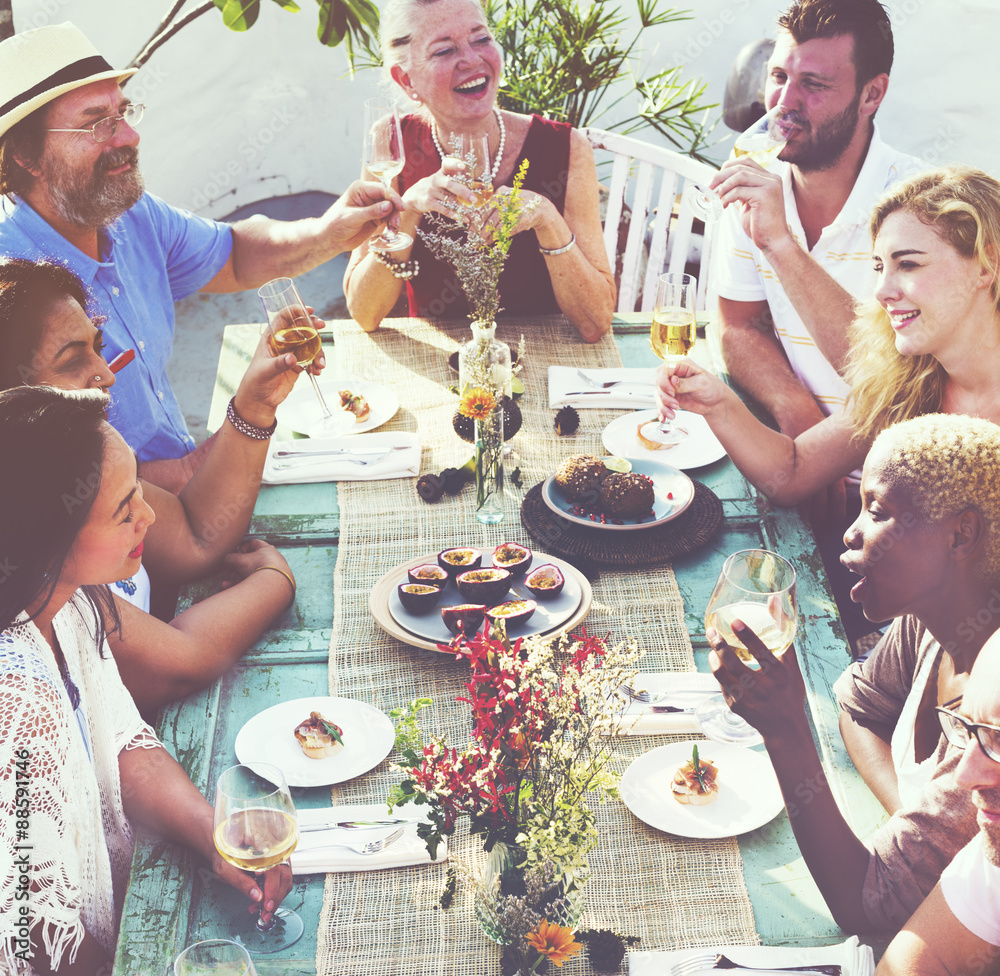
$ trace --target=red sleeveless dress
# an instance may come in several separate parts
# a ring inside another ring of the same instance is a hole
[[[515,235],[499,282],[502,316],[555,313],[559,311],[544,258],[539,251],[535,233],[528,231]],[[514,170],[527,158],[529,163],[523,187],[549,198],[561,214],[564,210],[569,164],[570,125],[544,119],[536,115],[531,118],[527,136]],[[441,318],[463,317],[469,313],[466,298],[450,267],[434,257],[418,234],[411,255],[419,261],[419,274],[406,283],[410,316]],[[410,114],[401,120],[406,159],[399,181],[400,193],[440,169],[441,159],[434,145],[430,128],[422,118]]]

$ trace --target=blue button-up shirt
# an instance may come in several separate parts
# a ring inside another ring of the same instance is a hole
[[[184,456],[195,446],[167,377],[166,368],[172,351],[175,319],[173,302],[199,290],[226,264],[232,249],[231,227],[173,208],[149,193],[112,225],[99,233],[101,261],[95,261],[61,236],[22,199],[13,204],[5,197],[0,208],[0,254],[62,263],[79,276],[92,295],[91,313],[109,317],[104,327],[108,360],[124,350],[135,349],[136,359],[116,375],[110,420],[143,461]]]

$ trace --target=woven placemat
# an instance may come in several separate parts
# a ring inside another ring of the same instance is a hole
[[[556,514],[544,502],[540,482],[529,490],[521,506],[521,522],[531,538],[544,544],[549,551],[576,564],[581,561],[594,566],[623,569],[660,565],[703,546],[714,535],[722,521],[722,504],[714,492],[702,483],[694,480],[695,494],[692,503],[680,516],[668,522],[642,530],[620,532],[588,528]]]
[[[330,654],[329,693],[363,700],[386,712],[420,696],[434,700],[420,721],[424,729],[462,748],[470,735],[468,706],[456,702],[469,669],[450,656],[405,645],[378,628],[368,610],[369,592],[381,574],[409,559],[453,545],[473,545],[486,551],[505,541],[521,542],[542,555],[546,548],[531,541],[517,517],[524,492],[505,479],[506,520],[495,526],[476,523],[472,488],[429,505],[417,498],[413,479],[339,484],[341,534],[334,578],[334,615]],[[612,928],[641,937],[643,949],[757,941],[736,840],[686,841],[640,824],[620,803],[610,802],[593,808],[601,841],[590,857],[592,871],[583,926]],[[444,912],[438,904],[447,867],[437,866],[327,875],[318,926],[316,968],[319,976],[443,976],[499,973],[499,949],[485,939],[475,919],[468,889],[461,885],[452,908]],[[470,335],[466,324],[387,319],[378,331],[367,336],[353,323],[338,323],[336,355],[339,369],[399,390],[403,408],[385,429],[418,430],[422,440],[422,473],[462,463],[472,450],[453,433],[450,422],[457,405],[446,356]],[[508,474],[518,465],[528,486],[545,477],[569,454],[600,452],[600,432],[618,413],[601,409],[582,411],[581,428],[574,437],[557,437],[547,401],[548,364],[611,368],[622,363],[612,336],[587,346],[561,317],[502,323],[498,336],[514,346],[522,329],[527,338],[523,429],[509,442],[516,455],[504,461]],[[646,654],[641,666],[648,671],[694,670],[683,604],[671,567],[662,564],[643,573],[601,572],[585,624],[589,632],[634,637]],[[374,802],[402,777],[387,760],[364,776],[332,788],[333,803]],[[613,765],[621,773],[633,759],[670,738],[623,737]],[[449,846],[454,856],[468,863],[482,858],[481,840],[461,829]],[[570,976],[591,971],[585,961],[573,959],[559,971]]]

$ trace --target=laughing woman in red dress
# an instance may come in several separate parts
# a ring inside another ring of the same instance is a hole
[[[405,204],[399,228],[417,239],[411,248],[375,256],[365,244],[354,251],[344,281],[351,316],[371,332],[394,307],[405,283],[410,315],[449,318],[467,315],[465,296],[449,267],[433,257],[416,232],[425,214],[451,215],[455,202],[472,204],[473,194],[457,179],[462,163],[444,157],[450,150],[450,137],[464,134],[488,136],[493,185],[499,192],[510,185],[523,159],[529,160],[521,200],[533,205],[523,211],[499,286],[502,307],[507,314],[528,315],[563,312],[585,341],[594,342],[609,330],[615,303],[615,285],[604,249],[598,206],[598,186],[592,150],[586,138],[568,124],[499,110],[495,103],[501,75],[502,55],[477,0],[390,0],[382,15],[383,60],[401,97],[414,109],[401,119],[407,161],[396,186]]]

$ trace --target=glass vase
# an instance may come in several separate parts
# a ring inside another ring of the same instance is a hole
[[[524,937],[525,910],[550,922],[575,931],[585,909],[585,886],[590,873],[586,866],[565,874],[560,874],[550,883],[540,886],[526,877],[524,850],[518,846],[497,842],[488,855],[486,867],[474,886],[476,892],[474,907],[477,920],[488,939],[502,946],[510,946]]]
[[[476,517],[482,523],[493,524],[503,520],[503,398],[510,395],[512,376],[510,347],[495,338],[496,323],[472,322],[472,338],[459,350],[459,388],[462,396],[475,389],[481,389],[492,394],[495,405],[489,415],[475,422]]]
[[[497,523],[504,518],[503,503],[503,406],[499,403],[486,419],[475,421],[476,481],[476,519],[487,525]]]

